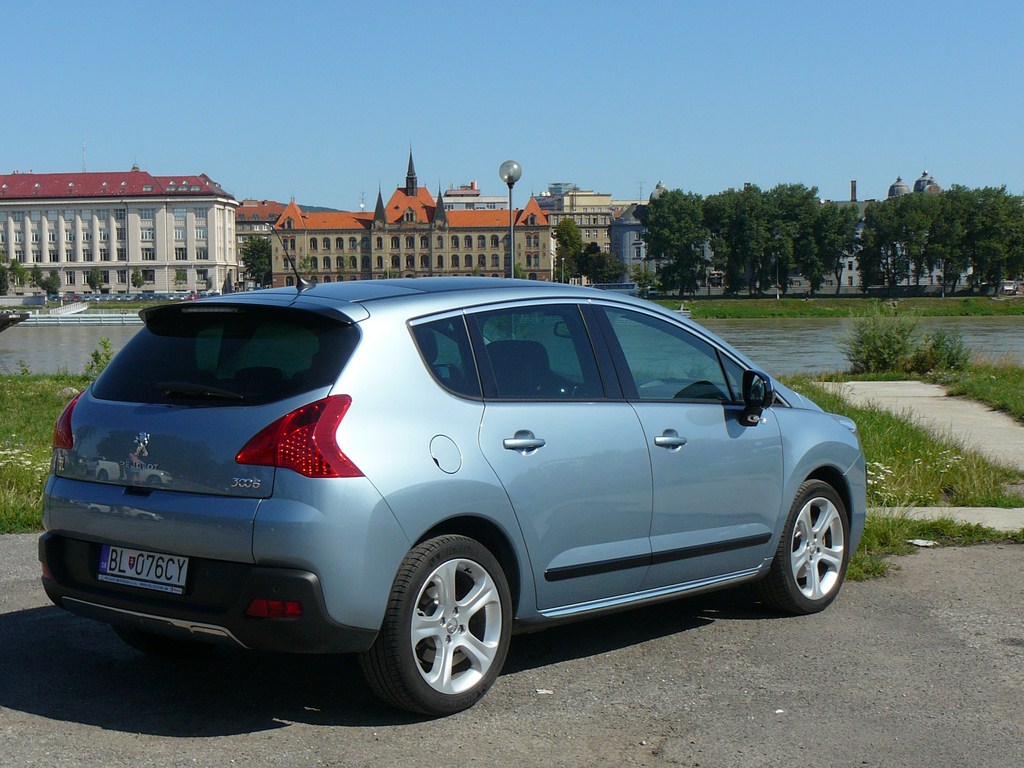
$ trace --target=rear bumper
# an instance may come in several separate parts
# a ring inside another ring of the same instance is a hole
[[[46,594],[58,606],[85,617],[159,634],[261,650],[306,653],[362,652],[369,648],[378,633],[374,630],[346,626],[333,621],[327,613],[321,582],[315,574],[300,569],[271,567],[192,557],[184,595],[170,595],[96,580],[101,545],[48,532],[39,539],[39,558],[45,567],[43,584]],[[256,619],[244,614],[254,598],[302,602],[302,617],[285,619]]]

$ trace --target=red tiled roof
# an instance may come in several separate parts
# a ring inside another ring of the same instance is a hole
[[[535,197],[531,196],[525,208],[517,215],[516,224],[524,224],[531,214],[536,216],[536,224],[539,226],[547,226],[549,222],[548,215],[540,207]]]
[[[370,229],[373,223],[373,214],[369,212],[315,212],[305,213],[295,201],[291,201],[280,214],[274,229],[282,230],[287,229],[287,222],[291,217],[293,230],[337,230]],[[429,223],[433,221],[436,210],[434,200],[424,188],[419,188],[417,197],[407,196],[403,189],[397,189],[388,202],[385,208],[389,224],[401,222],[406,211],[411,207],[415,213],[417,223]],[[508,227],[509,214],[507,209],[480,209],[476,210],[454,210],[446,212],[450,228],[458,229],[473,228],[500,229]],[[548,217],[532,196],[525,209],[515,209],[513,215],[517,226],[524,226],[530,214],[536,215],[536,226],[547,227]]]
[[[507,209],[486,209],[482,210],[453,210],[447,211],[449,226],[453,228],[470,228],[474,227],[487,228],[507,228],[509,224],[509,214]]]
[[[416,197],[409,196],[403,188],[396,189],[384,208],[388,223],[401,222],[407,209],[412,208],[419,223],[427,223],[432,221],[436,203],[434,199],[425,187],[418,187]]]
[[[28,173],[19,173],[0,175],[0,198],[11,199],[108,197],[134,196],[201,195],[231,196],[205,174],[155,177],[144,170],[131,171],[40,174]]]
[[[302,211],[300,206],[293,200],[287,205],[278,218],[275,229],[282,230],[287,229],[287,222],[290,217],[293,223],[292,229],[299,230],[337,230],[368,229],[373,223],[373,214],[366,212],[357,213],[340,211],[332,212],[316,212],[306,213]]]
[[[286,209],[286,204],[268,200],[256,201],[246,200],[236,210],[236,220],[240,221],[265,222],[276,222],[281,213]]]
[[[470,228],[474,227],[491,228],[507,227],[509,222],[509,214],[507,209],[474,209],[470,210],[455,210],[447,211],[449,225],[454,228]],[[521,210],[515,208],[513,215],[516,226],[523,226],[530,214],[536,215],[536,226],[548,226],[548,215],[541,210],[535,198],[531,197],[526,207]]]

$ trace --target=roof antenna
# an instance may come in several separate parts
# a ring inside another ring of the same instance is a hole
[[[287,250],[284,251],[284,256],[296,278],[296,283],[297,293],[300,293],[309,288],[314,284],[303,278],[299,272],[294,258],[288,254]]]
[[[299,272],[294,257],[290,256],[288,252],[285,238],[278,232],[278,236],[281,242],[283,254],[285,261],[291,269],[296,278],[296,283],[297,293],[300,293],[309,288],[314,284],[303,278]]]

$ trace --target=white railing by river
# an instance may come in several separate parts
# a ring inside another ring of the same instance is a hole
[[[142,325],[142,321],[136,313],[83,313],[74,314],[39,314],[33,313],[21,324],[26,327],[39,326],[66,325]]]
[[[89,308],[89,304],[86,302],[76,302],[67,304],[48,310],[47,314],[51,316],[60,316],[77,314],[85,312]]]

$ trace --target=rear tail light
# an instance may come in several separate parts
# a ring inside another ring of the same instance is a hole
[[[55,424],[52,439],[52,448],[57,449],[73,449],[72,413],[82,393],[78,393],[66,406]]]
[[[287,601],[257,598],[252,600],[246,611],[246,616],[253,618],[280,619],[293,619],[302,617],[302,604],[298,601]]]
[[[239,464],[270,466],[290,469],[307,477],[320,478],[361,477],[362,473],[342,452],[337,442],[337,430],[352,400],[347,394],[326,398],[299,408],[269,424],[249,440],[235,458]]]

